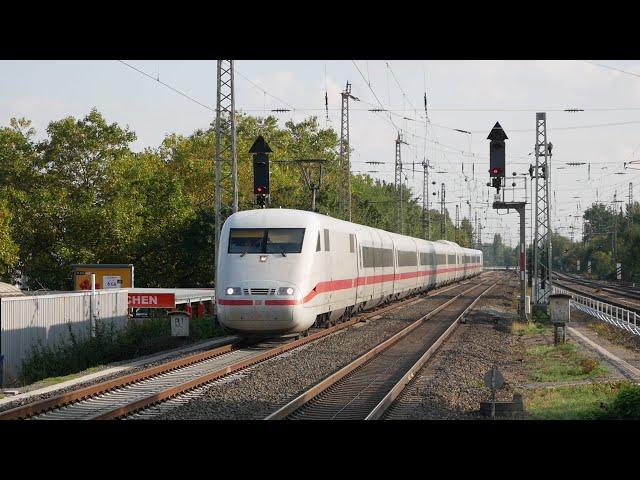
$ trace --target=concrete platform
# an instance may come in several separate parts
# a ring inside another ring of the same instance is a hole
[[[640,380],[640,353],[616,344],[598,335],[592,330],[585,326],[576,323],[572,323],[567,325],[566,329],[568,334],[595,351],[606,360],[617,368],[627,377],[632,380]]]

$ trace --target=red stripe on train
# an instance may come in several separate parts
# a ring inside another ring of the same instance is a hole
[[[266,300],[264,305],[280,305],[278,306],[287,305],[295,305],[303,303],[301,300]]]
[[[253,301],[251,300],[235,300],[223,299],[219,299],[218,298],[217,303],[221,305],[253,305]]]
[[[436,270],[432,270],[418,271],[395,274],[376,275],[364,277],[359,277],[355,279],[346,279],[340,280],[319,282],[302,300],[266,300],[264,305],[277,306],[296,305],[310,302],[318,295],[335,291],[353,288],[357,286],[368,285],[412,278],[429,275],[446,273],[464,270],[466,267],[457,267],[455,268],[447,268]],[[222,305],[253,305],[253,300],[229,300],[221,299],[217,302]],[[467,265],[468,269],[480,266],[480,263],[476,265]]]

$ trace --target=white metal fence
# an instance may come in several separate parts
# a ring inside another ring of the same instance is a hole
[[[2,386],[15,384],[20,376],[23,362],[31,353],[33,347],[44,345],[51,347],[70,340],[71,331],[77,339],[86,338],[91,335],[91,292],[70,292],[59,294],[0,298],[0,353],[3,357],[2,368]],[[128,302],[127,290],[109,291],[102,290],[95,293],[95,322],[112,323],[117,329],[126,326]]]
[[[616,306],[585,296],[564,289],[560,287],[554,286],[553,288],[555,293],[564,293],[572,296],[571,303],[575,308],[617,327],[625,330],[636,335],[640,335],[640,316],[635,312]]]

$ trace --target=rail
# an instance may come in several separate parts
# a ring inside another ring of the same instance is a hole
[[[636,312],[614,305],[583,295],[565,289],[554,285],[553,289],[555,293],[561,293],[571,295],[571,303],[577,309],[619,328],[623,329],[635,335],[640,336],[640,327],[638,324],[639,316]]]
[[[426,295],[422,294],[372,310],[329,328],[320,330],[300,339],[283,343],[276,347],[256,350],[251,346],[244,347],[238,344],[227,345],[200,353],[191,355],[124,376],[68,392],[29,404],[20,406],[0,412],[0,420],[19,419],[43,416],[70,419],[117,419],[146,408],[193,389],[324,337],[360,322],[421,301]],[[469,280],[433,290],[429,293],[429,297],[466,285]],[[65,411],[60,415],[62,407]]]
[[[410,324],[402,330],[376,346],[347,365],[304,392],[265,418],[265,420],[280,420],[288,418],[309,419],[378,419],[393,402],[408,382],[451,333],[462,316],[466,314],[484,294],[490,290],[499,280],[491,285],[481,282],[461,292]],[[451,324],[438,334],[428,331],[432,323],[427,321],[464,299],[471,291],[488,286],[462,311],[457,311],[454,318],[443,318],[438,322]],[[416,343],[415,336],[409,333],[417,332],[426,326],[428,330],[420,334],[428,336]],[[428,346],[421,341],[428,341]],[[407,371],[403,371],[406,365]]]

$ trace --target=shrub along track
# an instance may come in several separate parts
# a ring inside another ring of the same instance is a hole
[[[394,401],[415,374],[454,330],[458,322],[475,304],[482,296],[493,288],[500,281],[493,275],[491,280],[474,285],[448,300],[426,315],[421,317],[399,332],[300,395],[270,415],[265,419],[378,419]]]
[[[264,341],[253,345],[232,344],[184,357],[127,375],[59,395],[36,402],[0,412],[0,420],[29,418],[42,419],[111,419],[120,418],[164,401],[297,348],[349,327],[359,322],[374,318],[399,308],[413,304],[422,300],[413,297],[357,316],[347,321],[296,340],[286,339]],[[441,293],[459,286],[455,285],[430,292],[431,295]]]

